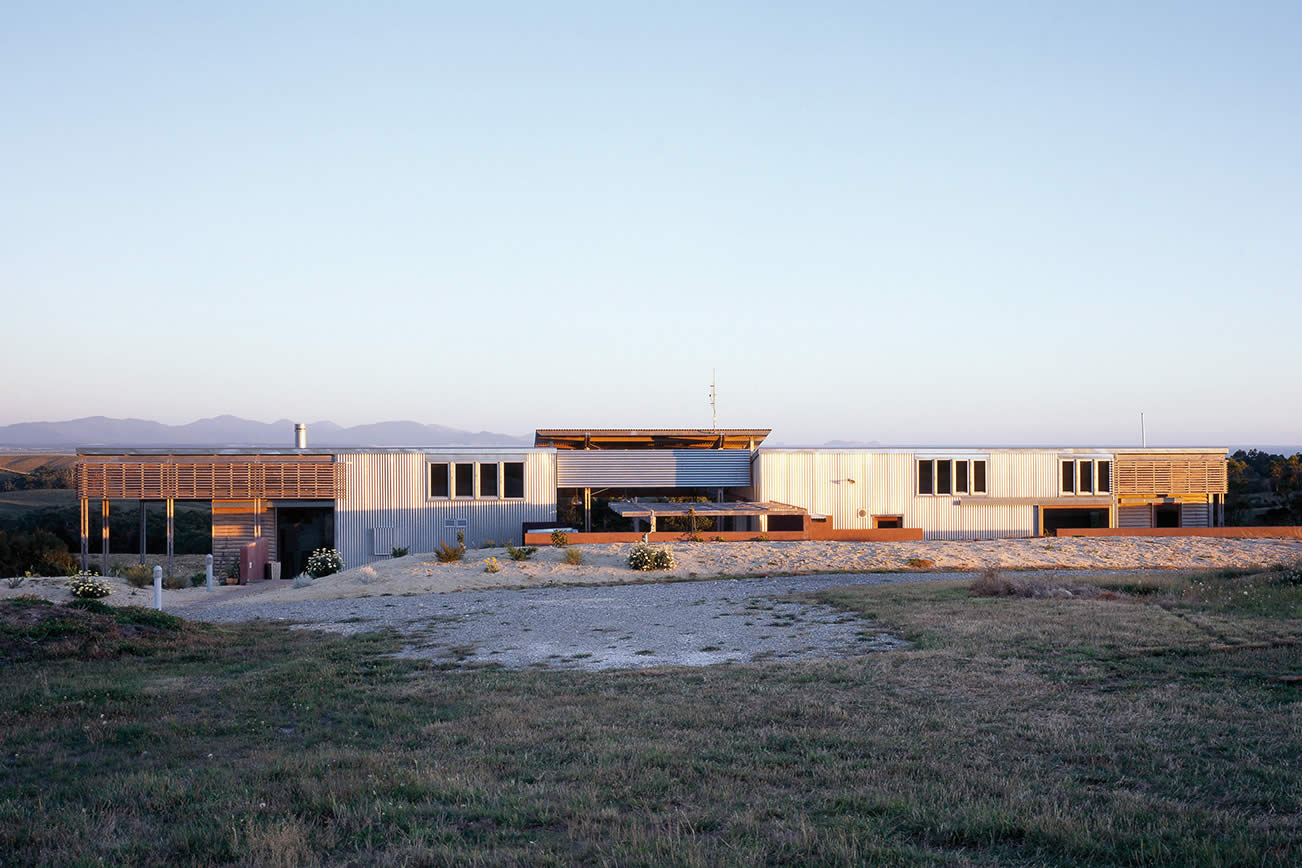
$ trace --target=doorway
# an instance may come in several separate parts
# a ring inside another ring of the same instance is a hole
[[[872,518],[874,529],[898,529],[903,528],[903,515],[874,515]]]
[[[277,521],[277,541],[282,579],[291,579],[305,571],[308,558],[317,548],[334,548],[334,513],[333,506],[319,507],[278,507],[276,511]]]
[[[1181,504],[1155,504],[1153,512],[1154,516],[1154,528],[1177,528],[1181,526]]]

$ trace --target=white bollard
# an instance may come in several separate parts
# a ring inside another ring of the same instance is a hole
[[[209,553],[206,557],[206,590],[212,593],[214,585],[213,564],[213,556]]]
[[[154,589],[154,605],[156,610],[162,610],[162,570],[161,566],[155,566],[153,571]]]

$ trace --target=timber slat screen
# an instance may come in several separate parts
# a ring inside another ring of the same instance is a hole
[[[1227,490],[1227,463],[1224,455],[1213,456],[1161,455],[1146,455],[1141,458],[1118,455],[1115,464],[1114,492],[1119,496],[1170,496],[1192,494],[1224,494]]]
[[[277,460],[205,460],[187,458],[147,461],[79,461],[76,466],[76,482],[79,497],[117,499],[335,499],[344,496],[343,465],[327,461]]]

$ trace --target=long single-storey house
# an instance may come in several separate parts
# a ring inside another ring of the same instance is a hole
[[[165,501],[170,555],[172,517],[176,500],[211,501],[213,556],[219,566],[236,562],[244,546],[261,540],[269,560],[281,562],[283,576],[295,575],[317,547],[336,547],[350,567],[391,557],[395,547],[427,552],[440,543],[520,542],[531,531],[566,526],[585,539],[599,503],[603,522],[625,531],[596,537],[615,540],[657,531],[656,519],[708,516],[723,538],[917,539],[962,539],[1036,536],[1070,528],[1205,528],[1223,524],[1228,461],[1225,448],[763,448],[768,429],[538,429],[533,447],[308,448],[301,436],[293,447],[218,449],[78,449],[76,481],[80,503],[83,565],[89,563],[90,501],[99,500],[103,556],[107,563],[109,501],[132,500],[145,502]]]

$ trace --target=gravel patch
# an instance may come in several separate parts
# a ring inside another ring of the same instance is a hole
[[[183,611],[186,618],[214,621],[279,620],[301,627],[350,634],[392,627],[410,639],[399,655],[471,665],[497,665],[511,669],[535,668],[593,670],[639,668],[668,665],[701,666],[771,659],[794,660],[848,656],[903,647],[905,643],[852,614],[820,604],[783,599],[787,596],[837,587],[973,578],[971,573],[845,574],[721,580],[601,587],[561,587],[279,602],[231,603]],[[1063,571],[1021,572],[1018,577],[1064,577]],[[1112,571],[1071,571],[1068,576],[1108,574]]]

